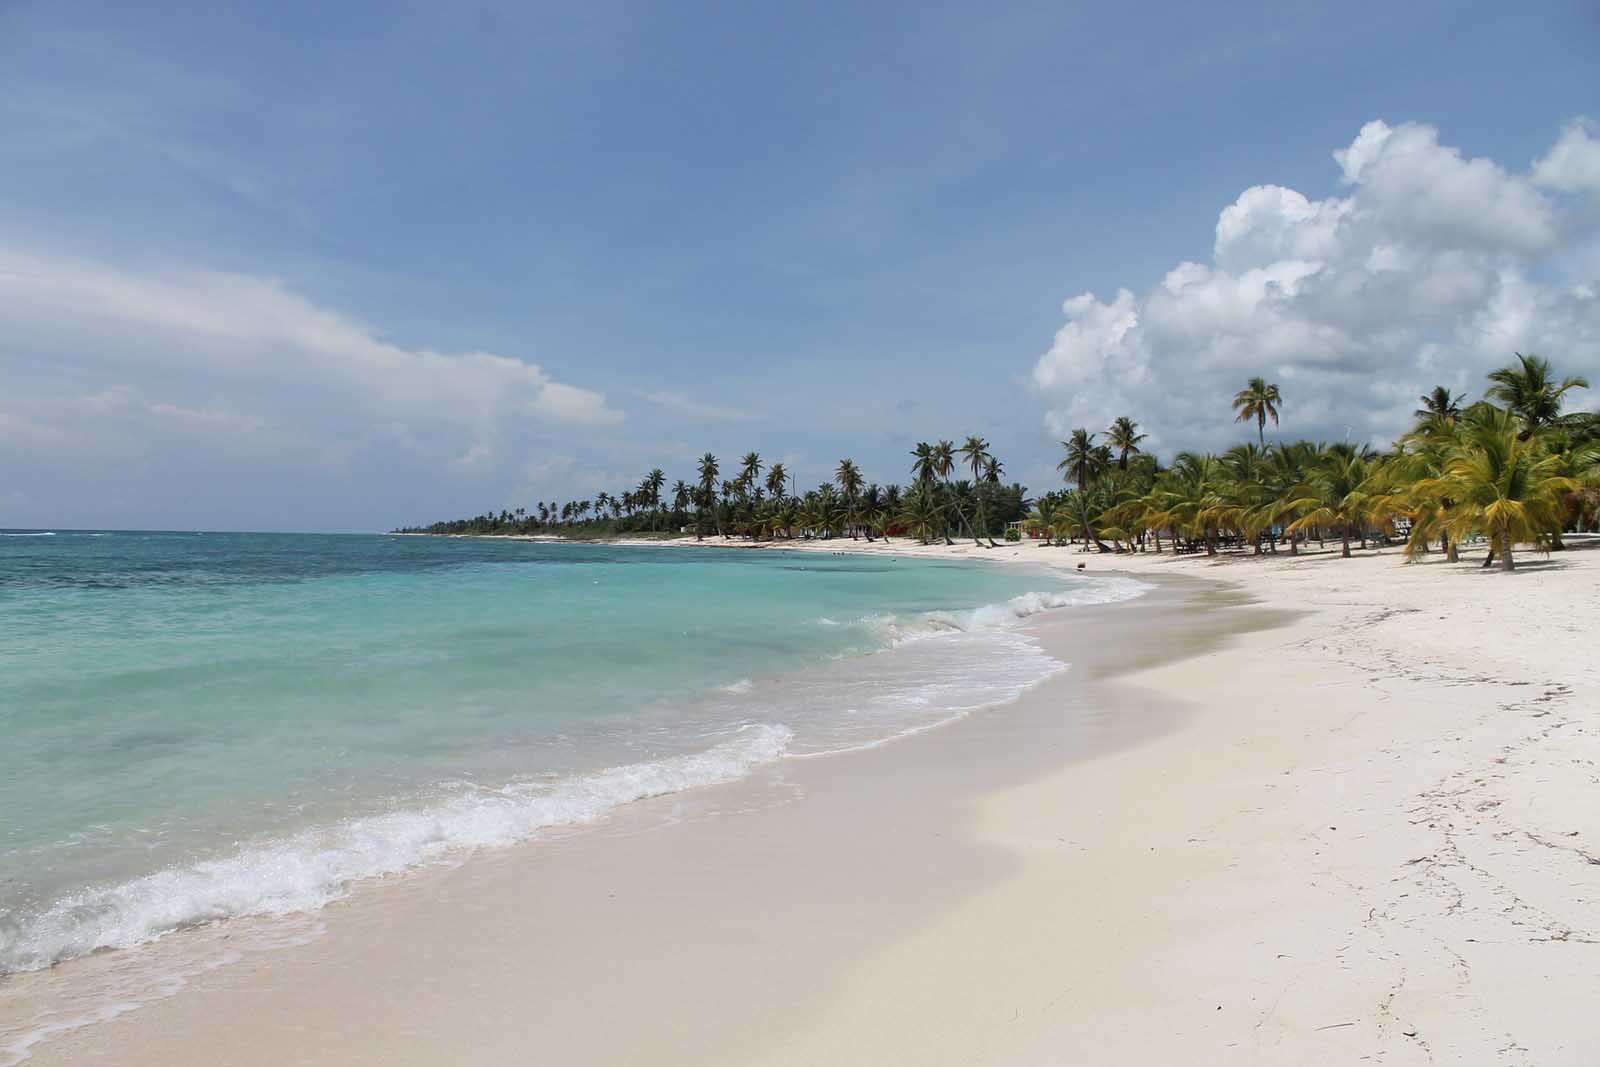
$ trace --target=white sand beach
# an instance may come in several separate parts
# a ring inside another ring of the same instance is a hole
[[[1074,668],[1013,703],[875,750],[781,764],[740,783],[637,804],[599,830],[515,848],[340,902],[323,912],[321,936],[193,977],[182,991],[110,1021],[64,1033],[31,1049],[35,1064],[533,1063],[650,1064],[1588,1064],[1600,1046],[1600,717],[1594,635],[1600,627],[1600,553],[1589,546],[1527,560],[1513,575],[1440,560],[1402,566],[1397,551],[1270,558],[1091,554],[1024,543],[991,550],[842,541],[812,550],[941,554],[1135,573],[1158,586],[1147,598],[1039,622],[1040,641]]]

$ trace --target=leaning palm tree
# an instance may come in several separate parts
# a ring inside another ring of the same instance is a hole
[[[974,483],[977,487],[975,496],[978,521],[977,525],[983,532],[985,536],[989,536],[985,506],[986,485],[985,471],[995,461],[989,451],[989,443],[980,436],[972,435],[967,438],[965,442],[958,450],[964,461],[972,467]],[[974,541],[981,545],[977,531],[973,531]],[[991,538],[991,547],[996,547],[993,543]]]
[[[1514,570],[1513,546],[1520,541],[1545,547],[1561,520],[1563,494],[1580,490],[1581,482],[1562,473],[1562,457],[1550,452],[1538,438],[1525,437],[1526,419],[1505,411],[1468,428],[1461,447],[1448,466],[1439,487],[1457,502],[1450,523],[1454,536],[1480,532],[1489,540],[1490,550],[1485,567],[1498,555],[1501,570]]]
[[[1122,416],[1115,419],[1107,432],[1108,443],[1118,454],[1118,469],[1126,472],[1130,456],[1141,452],[1140,443],[1149,436],[1138,432],[1138,423],[1128,416]]]
[[[1523,422],[1522,437],[1526,439],[1542,428],[1552,425],[1560,419],[1566,393],[1575,388],[1588,388],[1588,380],[1578,376],[1570,376],[1561,380],[1559,384],[1555,381],[1549,361],[1539,356],[1516,354],[1519,363],[1500,368],[1487,375],[1492,384],[1487,393],[1488,397],[1502,402]]]
[[[1246,387],[1235,395],[1232,405],[1237,414],[1236,421],[1243,422],[1256,421],[1258,429],[1258,444],[1264,447],[1264,425],[1269,416],[1276,427],[1279,422],[1278,407],[1282,401],[1278,385],[1267,383],[1264,378],[1258,376],[1250,379]]]
[[[1105,509],[1088,497],[1088,489],[1111,467],[1110,449],[1094,444],[1095,435],[1084,428],[1073,429],[1067,441],[1061,442],[1066,454],[1056,467],[1063,471],[1065,480],[1076,482],[1076,496],[1069,498],[1069,510],[1077,520],[1086,548],[1097,546],[1103,551],[1108,550],[1093,533],[1090,518]]]

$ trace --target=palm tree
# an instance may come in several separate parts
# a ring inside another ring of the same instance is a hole
[[[859,470],[853,460],[847,458],[840,461],[835,471],[835,481],[847,500],[854,500],[859,494],[863,486],[863,479]]]
[[[1502,571],[1514,571],[1513,545],[1522,541],[1547,546],[1552,531],[1560,527],[1563,494],[1580,490],[1581,482],[1562,473],[1562,457],[1550,452],[1539,439],[1525,436],[1527,418],[1512,412],[1501,412],[1468,427],[1461,447],[1449,464],[1439,487],[1458,503],[1449,522],[1456,537],[1481,531],[1491,543],[1485,567],[1498,555]]]
[[[764,466],[758,452],[752,451],[745,455],[741,463],[741,472],[738,479],[747,487],[753,487],[759,484],[759,478]]]
[[[974,482],[977,486],[976,495],[976,507],[978,518],[978,526],[983,532],[984,536],[990,537],[990,547],[995,547],[987,524],[985,504],[986,484],[985,471],[993,464],[998,471],[998,466],[989,451],[989,443],[980,436],[973,435],[968,437],[959,450],[964,460],[972,469]],[[973,531],[974,541],[981,545],[976,531]],[[997,473],[994,481],[998,481]]]
[[[1138,423],[1126,415],[1115,419],[1107,432],[1108,443],[1118,454],[1118,470],[1126,471],[1130,456],[1141,452],[1139,445],[1149,435],[1138,433]]]
[[[1250,378],[1246,388],[1235,394],[1232,405],[1237,413],[1236,422],[1256,421],[1258,428],[1258,444],[1264,447],[1264,427],[1266,419],[1270,416],[1275,426],[1279,424],[1278,407],[1282,402],[1279,387],[1275,384],[1269,384],[1260,376]]]
[[[714,508],[716,500],[715,491],[720,469],[717,458],[707,451],[698,462],[699,490],[699,497],[696,521],[696,532],[697,540],[703,539],[703,512],[709,508]]]
[[[1061,443],[1066,452],[1065,458],[1057,464],[1057,469],[1065,472],[1065,479],[1076,482],[1078,497],[1072,501],[1070,510],[1078,518],[1086,549],[1093,544],[1103,551],[1107,548],[1095,537],[1088,517],[1102,509],[1093,506],[1087,495],[1088,488],[1096,482],[1112,463],[1109,447],[1094,445],[1095,435],[1082,427],[1073,430],[1068,440]]]
[[[785,495],[784,490],[787,477],[787,472],[783,464],[779,462],[772,465],[767,474],[766,485],[768,492],[774,499],[782,499]]]
[[[1238,530],[1247,539],[1254,543],[1254,551],[1258,556],[1262,550],[1260,535],[1267,530],[1274,552],[1277,544],[1271,537],[1275,497],[1268,482],[1268,450],[1247,442],[1230,448],[1221,458],[1220,462],[1227,479],[1225,491],[1229,506],[1225,524]]]
[[[919,442],[912,451],[914,461],[911,471],[917,483],[922,484],[931,484],[938,476],[938,465],[933,447],[926,442]]]
[[[1535,355],[1515,354],[1520,364],[1507,366],[1489,373],[1488,378],[1493,384],[1487,392],[1488,397],[1502,401],[1523,423],[1522,435],[1525,439],[1542,428],[1556,423],[1560,419],[1565,393],[1575,388],[1589,388],[1587,380],[1578,376],[1569,376],[1556,385],[1549,361]]]
[[[903,506],[901,486],[891,483],[883,490],[881,512],[879,518],[880,535],[888,542],[890,528],[899,525]]]
[[[652,508],[659,510],[661,503],[661,496],[665,483],[665,474],[660,468],[653,468],[645,478],[644,485],[648,493],[648,498]]]
[[[1271,499],[1265,506],[1265,518],[1272,524],[1284,526],[1291,556],[1297,555],[1300,532],[1289,527],[1300,516],[1295,504],[1307,494],[1302,490],[1318,454],[1314,445],[1308,442],[1298,442],[1290,444],[1279,444],[1270,449],[1266,465],[1265,480],[1270,490]]]
[[[1037,530],[1043,535],[1041,547],[1054,545],[1056,538],[1056,502],[1052,495],[1037,500],[1034,510],[1027,516],[1025,523],[1029,529]]]
[[[1300,516],[1289,528],[1291,532],[1313,526],[1337,525],[1341,533],[1341,556],[1350,558],[1350,533],[1353,526],[1365,531],[1379,487],[1373,481],[1374,470],[1369,459],[1357,451],[1332,447],[1326,450],[1313,470],[1302,496],[1289,504]]]
[[[857,465],[849,458],[840,460],[836,470],[835,479],[844,497],[847,510],[854,512],[858,496],[862,488],[863,480]],[[853,520],[850,524],[852,529],[852,539],[856,539]]]
[[[901,519],[909,532],[926,545],[933,539],[942,523],[943,511],[931,483],[919,480],[905,496]]]
[[[1065,458],[1057,464],[1057,469],[1066,472],[1067,479],[1074,482],[1081,491],[1103,474],[1108,464],[1109,456],[1103,447],[1093,444],[1096,435],[1081,427],[1072,431],[1069,440],[1060,442],[1066,453]]]
[[[1225,505],[1218,488],[1223,479],[1220,465],[1215,456],[1185,451],[1177,454],[1172,465],[1151,495],[1153,513],[1146,518],[1147,523],[1203,536],[1208,556],[1217,555],[1217,534],[1220,518]]]
[[[1419,398],[1423,406],[1413,412],[1415,417],[1424,421],[1435,418],[1442,418],[1454,422],[1459,419],[1464,396],[1450,394],[1450,390],[1442,386],[1437,386],[1428,394],[1423,395]]]
[[[949,512],[955,511],[958,530],[961,521],[965,521],[965,515],[955,504],[950,491],[949,479],[955,468],[955,449],[952,441],[942,439],[933,446],[932,453],[936,474],[943,480],[944,495],[942,511],[946,517],[943,538],[947,545],[954,544],[949,535]]]

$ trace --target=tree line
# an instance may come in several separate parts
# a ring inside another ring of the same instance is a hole
[[[1350,443],[1265,442],[1266,423],[1278,424],[1284,398],[1278,386],[1254,377],[1232,400],[1237,421],[1254,424],[1258,437],[1220,453],[1180,451],[1167,467],[1141,447],[1147,436],[1132,417],[1119,417],[1102,433],[1078,427],[1061,444],[1064,487],[1030,500],[1023,485],[1003,483],[1003,466],[981,436],[916,444],[907,485],[867,483],[854,460],[841,459],[830,481],[800,493],[785,466],[748,452],[726,478],[717,456],[701,456],[692,482],[677,480],[668,490],[663,470],[653,469],[634,488],[399,531],[449,534],[665,535],[691,530],[698,539],[884,538],[907,536],[926,543],[964,538],[992,548],[997,537],[1033,537],[1046,545],[1077,544],[1101,551],[1207,552],[1247,545],[1256,553],[1297,552],[1309,541],[1337,541],[1348,558],[1354,545],[1403,540],[1407,560],[1437,548],[1454,562],[1463,544],[1484,543],[1485,561],[1512,570],[1517,544],[1559,550],[1564,533],[1600,526],[1600,415],[1563,412],[1568,393],[1589,386],[1583,377],[1557,378],[1546,359],[1518,354],[1515,363],[1490,373],[1484,397],[1473,404],[1441,387],[1422,397],[1413,426],[1385,452]]]
[[[926,542],[964,537],[989,545],[1026,516],[1032,503],[1021,484],[1004,484],[1003,467],[983,438],[973,436],[959,446],[949,440],[919,443],[913,451],[912,480],[908,485],[867,483],[854,459],[839,460],[833,479],[801,493],[783,462],[765,464],[758,452],[747,453],[726,479],[721,462],[710,452],[699,458],[694,482],[676,481],[668,490],[663,470],[653,468],[636,487],[616,493],[602,491],[587,499],[539,502],[531,509],[508,510],[396,532],[471,535],[555,533],[578,536],[674,534],[691,529],[696,537],[779,539],[848,537],[872,540],[908,534]]]

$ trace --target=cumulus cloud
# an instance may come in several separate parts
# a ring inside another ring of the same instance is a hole
[[[1181,262],[1142,297],[1122,288],[1109,301],[1087,292],[1064,301],[1065,323],[1034,368],[1033,381],[1050,403],[1046,424],[1059,435],[1080,424],[1096,429],[1122,413],[1140,419],[1161,447],[1214,447],[1238,438],[1227,401],[1248,377],[1261,373],[1281,384],[1286,434],[1387,442],[1405,423],[1418,395],[1437,383],[1479,394],[1484,372],[1509,360],[1514,350],[1543,352],[1568,372],[1600,372],[1600,285],[1588,273],[1599,260],[1594,229],[1580,223],[1588,193],[1600,189],[1600,147],[1585,122],[1575,122],[1526,173],[1513,173],[1492,160],[1466,158],[1428,125],[1372,122],[1364,126],[1348,146],[1333,153],[1341,194],[1318,199],[1278,185],[1252,186],[1219,213],[1210,263]]]
[[[1531,177],[1536,184],[1565,192],[1600,191],[1600,139],[1596,138],[1594,124],[1587,119],[1579,119],[1569,124],[1558,141],[1547,154],[1535,162]]]

